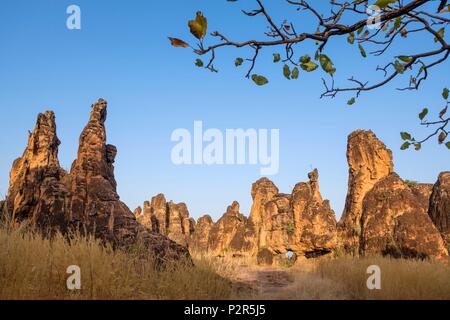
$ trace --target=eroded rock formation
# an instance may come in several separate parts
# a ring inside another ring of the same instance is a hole
[[[106,144],[106,132],[104,124],[107,114],[107,102],[101,99],[92,106],[89,122],[81,134],[77,159],[73,163],[70,174],[61,169],[58,159],[58,147],[60,142],[56,134],[55,115],[51,112],[39,114],[36,125],[28,140],[28,144],[23,156],[15,161],[10,176],[10,185],[7,197],[7,208],[14,221],[28,221],[43,231],[60,231],[64,233],[71,230],[85,231],[118,248],[129,248],[140,241],[159,259],[176,259],[189,256],[186,249],[158,233],[148,231],[135,219],[134,215],[120,199],[116,191],[116,184],[113,165],[117,151],[116,147]]]
[[[438,229],[441,233],[446,243],[448,248],[450,248],[450,172],[442,172],[439,176],[437,181],[433,188],[432,194],[430,200],[429,215],[432,220]]]
[[[238,202],[235,201],[228,207],[226,213],[210,228],[208,243],[208,250],[214,254],[219,255],[229,252],[240,252],[242,249],[247,219],[243,214],[239,212],[240,207]]]
[[[318,185],[318,173],[317,169],[309,174],[309,182],[298,184],[294,189],[292,194],[280,194],[273,182],[266,178],[262,178],[253,184],[252,191],[253,204],[250,216],[246,218],[239,210],[239,203],[234,202],[228,208],[225,214],[214,224],[210,216],[200,218],[190,239],[189,245],[192,250],[220,255],[228,254],[257,256],[261,250],[269,251],[273,255],[279,255],[291,252],[298,256],[314,257],[329,253],[336,247],[336,223],[335,214],[331,209],[328,201],[322,199]],[[140,214],[141,210],[136,211]]]
[[[56,228],[66,232],[68,224],[66,217],[67,210],[70,203],[69,193],[70,185],[70,179],[65,171],[61,169],[58,159],[58,148],[60,144],[56,131],[55,114],[49,111],[38,115],[34,131],[29,133],[27,146],[22,156],[14,161],[10,174],[10,181],[7,199],[7,210],[12,221],[28,222],[46,231],[55,231]]]
[[[195,221],[189,217],[189,212],[185,203],[181,203],[177,204],[171,201],[167,202],[165,197],[162,193],[152,198],[151,202],[144,202],[144,209],[139,208],[135,210],[136,219],[147,228],[152,231],[162,234],[181,245],[185,246],[189,246],[190,238],[195,228]]]
[[[210,215],[205,215],[198,219],[195,228],[195,230],[191,237],[190,246],[191,249],[197,252],[201,252],[205,253],[209,252],[209,235],[214,224],[214,223]]]
[[[228,254],[257,256],[261,263],[269,264],[288,253],[296,257],[312,258],[327,254],[341,247],[347,252],[364,255],[387,254],[397,257],[432,258],[442,259],[448,257],[445,241],[450,243],[450,172],[441,173],[435,185],[405,182],[394,171],[391,151],[370,131],[359,130],[349,135],[347,155],[349,166],[348,194],[342,218],[338,225],[329,201],[323,199],[320,192],[317,169],[309,173],[307,182],[298,183],[289,195],[281,193],[274,183],[265,177],[253,183],[251,193],[253,204],[248,218],[240,212],[239,203],[233,202],[216,224],[207,214],[196,222],[190,217],[186,204],[170,202],[161,194],[154,197],[132,213],[119,197],[114,176],[114,165],[117,148],[106,143],[105,123],[107,115],[107,102],[101,99],[92,106],[89,122],[80,136],[78,153],[69,174],[61,168],[58,159],[59,140],[56,133],[55,115],[51,112],[39,114],[34,130],[29,134],[27,146],[22,156],[14,161],[10,175],[10,183],[4,210],[13,221],[31,224],[46,233],[75,231],[86,232],[118,248],[129,248],[141,243],[161,261],[190,256],[187,249],[219,255]]]
[[[359,249],[359,238],[361,231],[361,226],[360,221],[362,214],[362,206],[364,198],[376,183],[394,171],[394,166],[392,157],[392,153],[375,135],[372,131],[357,130],[349,135],[348,139],[347,154],[347,159],[349,166],[348,191],[344,211],[338,226],[341,245],[347,253],[357,253]]]
[[[361,223],[362,230],[360,240],[360,254],[365,255],[380,254],[406,258],[433,258],[442,259],[448,256],[443,240],[438,231],[422,206],[419,199],[397,174],[392,173],[375,184],[372,190],[368,192],[364,199],[363,204]]]

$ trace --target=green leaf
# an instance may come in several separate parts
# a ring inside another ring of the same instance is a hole
[[[348,43],[350,44],[354,44],[355,39],[355,35],[354,32],[351,32],[348,37],[347,40]]]
[[[299,74],[299,70],[296,66],[292,71],[292,73],[291,78],[294,79],[298,79]]]
[[[353,96],[351,99],[347,101],[348,106],[349,105],[353,105],[356,101],[356,100]]]
[[[403,74],[405,70],[405,66],[397,60],[393,63],[394,67],[398,73]]]
[[[360,27],[357,31],[357,34],[360,35],[364,29],[364,26]]]
[[[412,57],[401,55],[403,56],[399,56],[398,59],[404,62],[409,63],[412,59]]]
[[[402,21],[402,17],[400,16],[401,17],[397,17],[394,24],[394,28],[395,30],[400,28]]]
[[[417,151],[421,150],[422,146],[421,143],[417,143],[413,146],[415,146],[415,150]]]
[[[308,72],[311,72],[317,69],[318,67],[318,65],[312,61],[310,61],[306,63],[303,63],[300,65],[302,69]]]
[[[262,86],[268,84],[266,83],[270,83],[269,82],[267,78],[263,76],[255,74],[253,74],[251,78],[258,86]]]
[[[281,59],[281,57],[279,53],[274,53],[273,56],[273,62],[276,63],[280,61]]]
[[[441,38],[443,38],[445,33],[445,28],[443,27],[440,29],[439,29],[438,33]],[[434,42],[438,42],[439,41],[437,37],[435,37],[434,40]]]
[[[283,67],[283,75],[288,79],[292,78],[291,77],[291,72],[289,67],[286,63]]]
[[[307,54],[301,57],[300,58],[300,62],[303,64],[305,64],[311,61],[311,57]]]
[[[449,90],[448,88],[444,88],[442,94],[442,96],[446,101],[449,97]]]
[[[367,57],[367,56],[366,52],[364,48],[361,44],[358,45],[361,55],[365,58]]]
[[[410,142],[407,142],[403,143],[400,149],[403,150],[405,150],[409,148],[411,144]]]
[[[200,59],[196,59],[195,64],[197,67],[203,67],[204,65],[203,61]]]
[[[412,140],[412,136],[408,133],[406,132],[402,132],[400,133],[402,140]]]
[[[335,68],[333,63],[330,58],[326,55],[324,54],[320,54],[319,56],[319,60],[322,68],[325,72],[330,74],[332,77],[336,71],[336,68]]]
[[[396,0],[377,0],[375,4],[377,6],[382,9],[386,8],[388,5],[394,3],[398,1]]]
[[[448,149],[450,149],[450,141],[445,144]]]
[[[419,119],[422,120],[425,118],[429,111],[428,108],[424,108],[420,114],[419,115]]]
[[[236,67],[241,66],[244,60],[241,58],[236,58],[235,63],[235,65]]]

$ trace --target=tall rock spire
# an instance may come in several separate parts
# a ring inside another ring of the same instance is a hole
[[[158,263],[168,260],[184,257],[189,258],[189,254],[186,248],[179,245],[162,235],[149,231],[137,221],[134,215],[121,200],[116,190],[116,182],[114,176],[114,163],[117,152],[116,147],[106,144],[106,136],[105,123],[107,115],[107,102],[100,98],[91,108],[90,118],[80,137],[77,159],[73,162],[70,175],[60,168],[58,160],[58,147],[60,142],[56,134],[55,115],[51,112],[39,114],[35,128],[29,136],[28,144],[23,156],[14,162],[10,177],[10,185],[7,197],[7,212],[14,221],[28,221],[43,231],[62,231],[65,235],[68,230],[75,230],[92,234],[97,238],[118,248],[129,248],[141,240],[145,246],[155,256]]]
[[[386,147],[384,143],[380,141],[372,131],[357,130],[349,135],[348,140],[347,157],[349,168],[348,191],[344,211],[341,219],[339,223],[339,231],[343,246],[347,252],[357,253],[359,248],[359,237],[361,230],[360,220],[362,215],[362,206],[364,197],[373,187],[376,183],[394,171],[394,167],[391,150]]]
[[[60,144],[56,130],[55,116],[53,112],[48,111],[39,114],[33,131],[29,133],[27,146],[22,156],[14,161],[10,174],[10,181],[7,199],[7,211],[14,221],[29,221],[40,226],[52,225],[53,226],[57,224],[63,229],[65,228],[66,198],[68,191],[63,182],[68,175],[60,167],[58,159],[58,148]]]

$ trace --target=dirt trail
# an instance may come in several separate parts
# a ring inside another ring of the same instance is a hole
[[[234,280],[238,287],[247,288],[253,290],[260,298],[268,298],[282,294],[284,290],[287,290],[294,280],[292,274],[288,271],[275,268],[242,268]]]

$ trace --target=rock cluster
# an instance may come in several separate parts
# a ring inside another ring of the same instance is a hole
[[[146,201],[144,204],[143,209],[139,207],[135,211],[136,219],[148,229],[154,232],[162,234],[166,236],[170,239],[188,248],[191,235],[193,233],[195,226],[195,221],[191,218],[189,218],[189,213],[186,204],[183,203],[177,204],[171,201],[167,202],[165,197],[162,193],[152,198],[150,202]]]
[[[151,203],[144,204],[144,215],[141,208],[137,210],[139,220],[154,231],[164,234],[181,244],[188,246],[192,251],[207,252],[217,255],[231,254],[235,256],[246,255],[255,256],[260,264],[269,264],[287,254],[297,257],[315,258],[334,252],[344,252],[356,255],[390,255],[396,257],[445,259],[448,255],[447,247],[450,240],[450,173],[442,173],[435,185],[404,181],[394,172],[392,153],[371,131],[358,130],[349,135],[347,155],[349,167],[348,192],[343,216],[338,224],[329,202],[323,199],[319,190],[318,171],[314,170],[308,174],[309,181],[297,184],[289,195],[281,193],[274,183],[265,177],[252,184],[251,194],[253,201],[250,214],[248,218],[240,212],[238,203],[234,202],[216,223],[209,215],[201,217],[195,225],[190,219],[184,204],[181,215],[166,204],[164,196],[160,195],[154,198]],[[167,233],[167,228],[177,230],[174,234]],[[183,229],[180,225],[190,225]]]
[[[265,252],[263,260],[269,262],[267,251],[273,255],[280,255],[291,252],[297,256],[315,257],[332,252],[337,247],[337,238],[336,219],[328,201],[322,199],[318,184],[318,170],[309,173],[309,181],[295,186],[292,194],[281,194],[273,182],[266,178],[262,178],[253,184],[251,194],[254,201],[249,219],[241,213],[239,203],[235,201],[227,209],[221,218],[215,224],[209,214],[202,217],[195,223],[189,223],[190,228],[179,228],[180,222],[192,221],[187,212],[180,216],[168,206],[163,195],[159,195],[153,198],[151,203],[144,203],[144,210],[138,208],[135,212],[138,218],[146,227],[164,234],[171,239],[188,246],[191,250],[199,252],[207,252],[217,255],[231,254],[236,255],[261,255],[261,250]],[[177,239],[167,231],[167,225],[160,228],[155,227],[160,219],[164,222],[177,221],[169,224],[170,229],[183,231],[175,234],[184,235]]]
[[[427,215],[431,190],[431,185],[404,182],[394,171],[392,152],[370,131],[357,130],[349,136],[347,155],[349,166],[349,180],[348,191],[344,213],[338,225],[340,243],[340,247],[348,253],[365,255],[378,254],[387,254],[398,257],[435,258],[439,259],[447,257],[448,253],[441,237],[432,220]]]
[[[69,174],[59,166],[58,155],[58,147],[60,143],[56,133],[55,114],[51,112],[39,114],[33,132],[29,135],[27,147],[22,157],[14,161],[10,176],[10,183],[7,199],[7,209],[13,221],[30,223],[44,232],[61,232],[65,234],[70,231],[86,232],[117,248],[128,248],[141,242],[160,261],[167,259],[176,259],[189,256],[186,248],[171,241],[159,233],[148,231],[135,219],[134,215],[120,199],[117,193],[113,165],[117,151],[116,147],[106,144],[106,132],[104,124],[107,116],[107,102],[101,99],[91,107],[90,120],[80,135],[77,159],[73,163]]]
[[[39,115],[33,132],[29,134],[27,146],[22,156],[14,161],[10,175],[10,183],[6,201],[0,204],[0,215],[7,216],[13,222],[31,224],[45,233],[61,232],[67,234],[72,231],[91,234],[117,248],[129,248],[142,243],[159,260],[189,258],[189,250],[217,255],[254,256],[262,264],[270,264],[284,256],[313,258],[341,251],[357,255],[369,255],[380,254],[401,257],[446,259],[450,243],[450,172],[442,172],[434,185],[401,180],[394,170],[392,152],[370,131],[357,130],[348,137],[347,159],[349,166],[348,192],[344,211],[339,224],[328,200],[323,199],[319,189],[319,174],[316,169],[309,173],[307,182],[298,183],[289,194],[281,193],[274,183],[265,177],[252,184],[251,193],[253,203],[248,217],[241,213],[239,203],[233,202],[216,223],[208,214],[195,221],[190,216],[186,204],[169,201],[160,193],[133,212],[120,200],[114,175],[114,165],[117,148],[106,143],[105,123],[107,115],[107,102],[101,99],[91,107],[90,119],[80,136],[78,153],[69,173],[61,168],[58,159],[59,140],[56,131],[55,115],[50,111]]]

